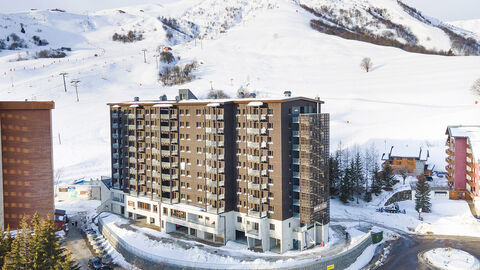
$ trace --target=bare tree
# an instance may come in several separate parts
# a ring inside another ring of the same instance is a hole
[[[364,57],[366,58],[363,58],[361,62],[360,67],[367,72],[369,72],[371,69],[373,65],[373,64],[370,58],[368,57]]]
[[[405,185],[405,181],[407,177],[409,172],[407,168],[403,166],[401,168],[397,169],[397,173],[402,176],[403,180],[403,185]]]
[[[471,88],[472,93],[475,95],[480,96],[480,78],[478,79],[477,79],[474,83]]]
[[[222,90],[210,90],[208,93],[207,98],[210,99],[227,99],[231,97]]]

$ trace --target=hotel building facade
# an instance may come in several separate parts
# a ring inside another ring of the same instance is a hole
[[[31,217],[36,212],[42,217],[49,216],[53,219],[54,209],[53,160],[51,122],[51,111],[54,107],[54,102],[0,101],[0,211],[0,227],[14,229],[19,228],[20,222],[24,215]]]
[[[322,100],[299,97],[230,99],[199,100],[187,89],[181,89],[176,100],[141,101],[137,98],[132,102],[110,103],[112,172],[111,197],[102,203],[103,209],[158,226],[164,232],[180,231],[193,237],[221,243],[231,240],[243,242],[251,248],[264,251],[269,250],[281,253],[291,249],[302,249],[328,241],[329,209],[329,194],[327,160],[329,153],[329,115],[321,112]]]

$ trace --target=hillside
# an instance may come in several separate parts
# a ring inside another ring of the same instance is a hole
[[[145,99],[158,98],[162,93],[173,99],[179,88],[190,88],[200,97],[205,96],[212,83],[215,89],[221,89],[232,95],[242,86],[258,93],[258,97],[277,96],[289,89],[295,94],[311,97],[318,95],[325,101],[324,111],[331,113],[331,150],[335,149],[340,140],[345,145],[362,144],[375,141],[379,150],[383,150],[384,141],[426,141],[443,155],[445,127],[450,124],[475,124],[480,108],[469,91],[471,84],[479,76],[480,58],[476,56],[464,57],[450,57],[409,53],[400,49],[344,39],[312,30],[310,22],[318,17],[291,1],[183,0],[179,1],[162,1],[162,4],[122,7],[86,14],[41,10],[1,15],[8,19],[1,21],[0,38],[14,32],[25,40],[31,40],[34,34],[49,42],[47,46],[38,46],[28,41],[28,48],[0,51],[0,96],[5,100],[53,100],[57,103],[53,114],[54,158],[56,174],[59,179],[105,175],[110,173],[109,123],[107,102],[129,100],[136,96]],[[199,66],[193,71],[194,79],[189,83],[167,87],[158,81],[158,70],[169,65],[161,63],[158,68],[155,56],[158,47],[172,46],[177,66],[197,61]],[[55,48],[69,47],[65,58],[16,61],[19,57],[26,58],[45,48]],[[61,72],[68,72],[67,80],[79,79],[79,103],[76,99],[74,88],[68,84],[68,92],[64,93]],[[130,30],[142,35],[142,40],[125,43],[111,40],[114,34],[127,35]],[[432,48],[446,49],[449,40],[438,32],[438,39],[429,33]],[[367,56],[372,58],[374,65],[372,72],[366,73],[359,68],[360,59]],[[20,32],[20,23],[24,24],[25,34]],[[145,64],[142,49],[147,49]],[[439,166],[444,162],[442,155],[438,160]]]
[[[478,20],[469,20],[459,21],[449,22],[449,24],[453,25],[459,28],[461,28],[470,31],[474,33],[478,36],[480,36],[480,19],[476,19]]]

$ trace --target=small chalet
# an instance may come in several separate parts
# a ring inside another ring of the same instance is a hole
[[[432,173],[433,167],[428,165],[427,161],[429,157],[429,151],[422,148],[423,147],[410,146],[406,145],[404,146],[395,146],[391,146],[390,151],[382,154],[383,166],[389,164],[393,169],[397,171],[404,168],[408,171],[409,174],[417,176],[420,175],[431,175]]]

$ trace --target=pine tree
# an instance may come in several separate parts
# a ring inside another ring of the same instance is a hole
[[[350,193],[349,186],[350,177],[351,173],[349,168],[346,168],[345,171],[344,175],[341,180],[340,190],[340,194],[339,198],[343,203],[347,203],[350,197]]]
[[[430,197],[430,187],[426,180],[425,176],[420,176],[416,185],[415,202],[415,208],[418,212],[420,208],[421,210],[422,208],[422,212],[430,212],[431,208]]]
[[[379,195],[381,193],[382,185],[383,187],[382,182],[381,173],[379,172],[379,168],[378,163],[375,162],[374,167],[374,168],[372,171],[372,177],[373,175],[371,190],[375,195]]]
[[[382,176],[382,180],[385,190],[391,190],[392,188],[395,184],[395,177],[393,173],[392,167],[387,163],[384,168],[381,174]]]
[[[56,261],[54,269],[57,270],[80,270],[80,268],[78,264],[71,258],[71,253],[67,250],[62,257],[62,258]]]
[[[338,159],[331,156],[328,160],[329,168],[329,173],[330,191],[330,195],[334,195],[338,194],[339,186],[340,186],[341,172],[339,165]]]
[[[365,180],[363,170],[362,160],[359,151],[357,151],[353,165],[353,177],[356,185],[354,189],[357,200],[357,204],[358,202],[358,198],[362,192],[363,186]]]

